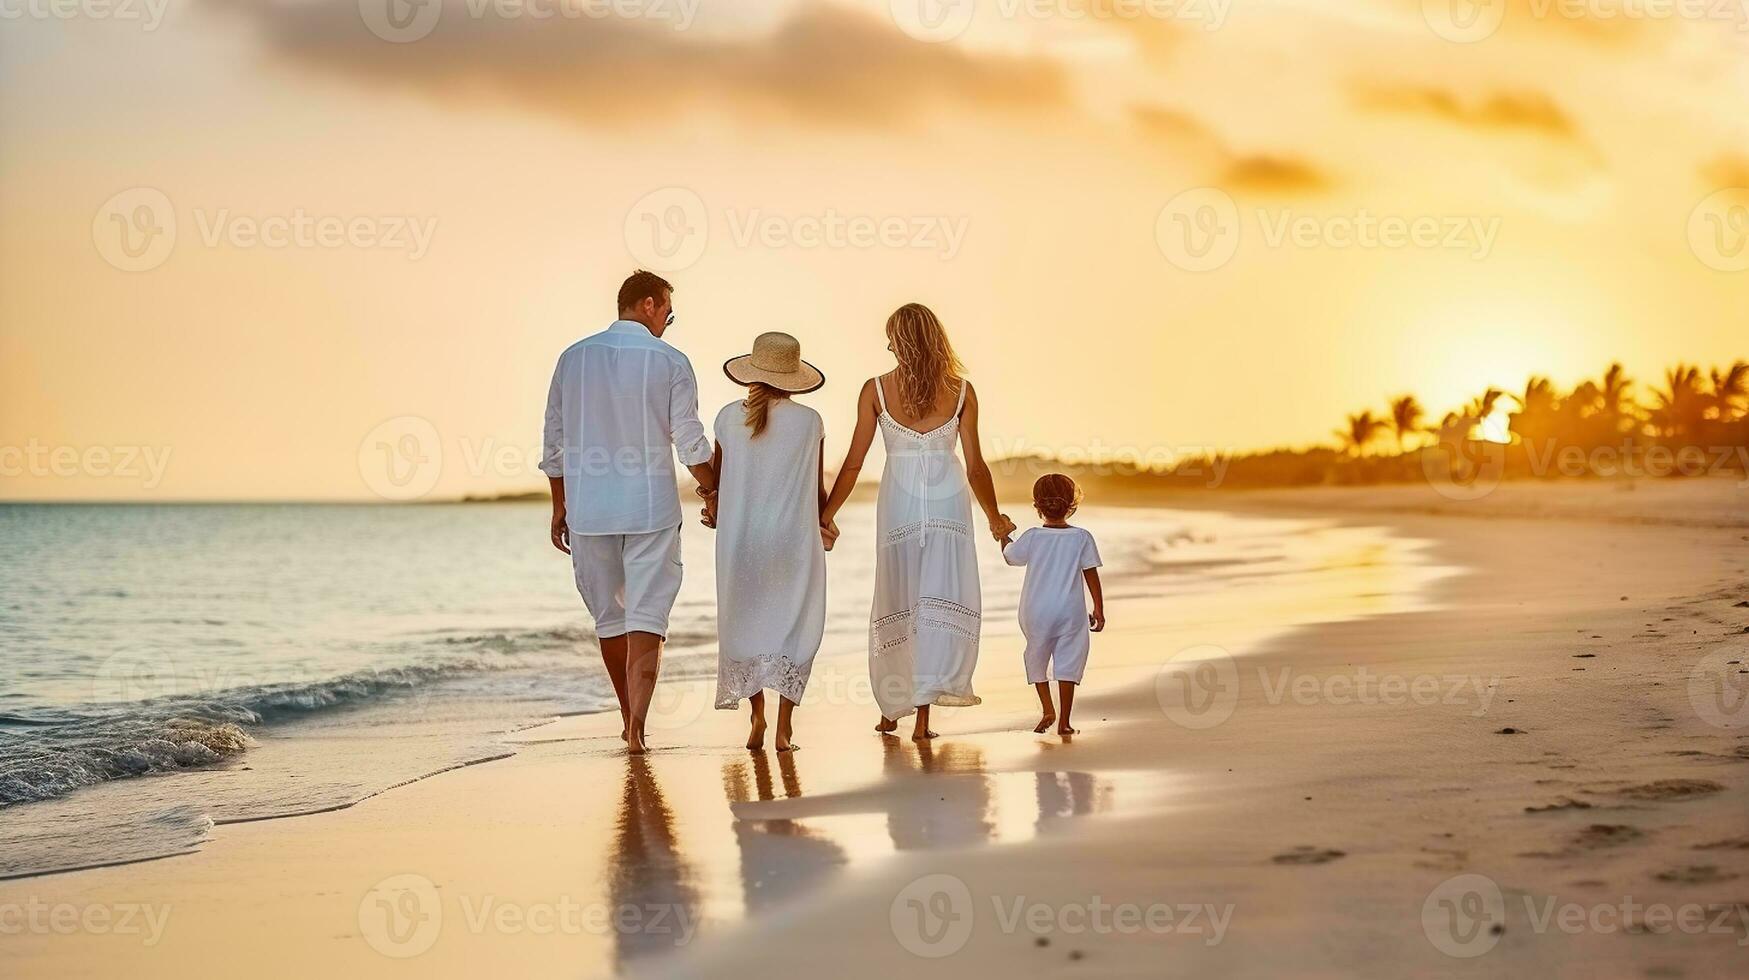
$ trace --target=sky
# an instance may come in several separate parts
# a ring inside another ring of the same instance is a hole
[[[1533,372],[1569,386],[1619,360],[1646,382],[1677,361],[1725,364],[1749,353],[1749,4],[1629,0],[914,0],[69,0],[4,0],[0,37],[0,500],[433,499],[534,489],[546,385],[559,350],[612,321],[617,284],[640,264],[672,278],[679,320],[667,337],[694,362],[706,419],[738,395],[719,367],[767,329],[793,333],[830,381],[806,400],[826,417],[830,458],[848,442],[859,383],[892,367],[882,325],[898,305],[923,301],[941,316],[980,394],[986,452],[1168,461],[1180,454],[1328,443],[1345,414],[1414,392],[1436,417],[1493,385],[1518,390]]]

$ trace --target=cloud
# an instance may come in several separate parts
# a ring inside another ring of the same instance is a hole
[[[1333,182],[1325,173],[1311,163],[1294,158],[1268,155],[1255,155],[1238,158],[1231,162],[1222,176],[1223,185],[1234,191],[1277,194],[1322,192],[1331,188]]]
[[[1160,105],[1138,105],[1131,108],[1131,117],[1137,128],[1147,137],[1168,143],[1179,156],[1189,158],[1212,175],[1212,179],[1229,190],[1265,194],[1315,194],[1331,190],[1337,182],[1320,167],[1308,161],[1277,153],[1235,153],[1210,125],[1192,114]]]
[[[1534,92],[1497,92],[1476,100],[1465,100],[1450,90],[1429,86],[1370,86],[1359,90],[1355,100],[1365,109],[1423,116],[1471,130],[1495,132],[1525,132],[1564,142],[1582,142],[1572,118],[1545,94]]]
[[[660,20],[617,17],[501,17],[489,3],[477,17],[464,2],[449,1],[429,35],[408,43],[387,43],[365,27],[357,0],[262,1],[208,0],[254,23],[270,52],[293,65],[387,87],[399,87],[447,102],[500,103],[552,114],[578,123],[607,124],[649,119],[649,114],[703,107],[821,122],[870,125],[891,124],[932,105],[954,104],[979,109],[1024,109],[1063,101],[1067,84],[1055,63],[1038,58],[973,54],[951,45],[921,43],[884,20],[829,3],[803,5],[769,33],[745,35],[680,31]]]
[[[1700,168],[1700,175],[1709,187],[1720,188],[1749,188],[1749,157],[1734,153],[1725,153],[1715,158]]]

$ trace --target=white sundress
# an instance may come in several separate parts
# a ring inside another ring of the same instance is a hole
[[[719,483],[716,548],[717,616],[719,643],[717,709],[729,709],[766,688],[800,705],[822,639],[826,614],[826,563],[819,522],[819,491],[822,420],[814,410],[786,399],[771,403],[767,428],[755,438],[745,423],[742,401],[725,406],[715,420],[715,436],[724,454]]]
[[[972,501],[964,467],[955,452],[966,395],[963,381],[953,418],[930,432],[921,434],[898,423],[889,413],[883,384],[876,378],[881,425],[887,456],[878,496],[876,581],[869,640],[871,681],[876,702],[886,719],[906,717],[923,705],[968,706],[981,703],[972,686],[981,629],[981,599],[976,551],[971,537]]]

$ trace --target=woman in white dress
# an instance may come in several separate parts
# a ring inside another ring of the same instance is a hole
[[[978,434],[978,402],[938,318],[926,307],[912,303],[892,314],[885,327],[898,368],[863,385],[854,437],[821,517],[828,534],[836,533],[831,520],[849,498],[877,428],[882,432],[888,457],[878,496],[876,583],[869,638],[871,683],[882,716],[877,731],[894,733],[898,719],[915,712],[914,740],[937,737],[928,725],[931,705],[968,706],[980,703],[972,685],[981,628],[981,602],[976,553],[971,535],[972,501],[975,496],[997,541],[1012,532],[1015,524],[998,510],[991,473],[982,456]],[[956,442],[965,454],[964,466],[954,452]]]
[[[823,422],[816,412],[791,400],[790,395],[818,390],[825,382],[822,373],[801,359],[799,342],[785,333],[766,333],[757,338],[752,353],[726,362],[725,374],[750,389],[747,399],[726,405],[715,419],[717,494],[707,500],[705,523],[718,529],[716,562],[719,651],[717,709],[732,709],[748,699],[752,713],[748,749],[761,749],[766,728],[764,691],[769,689],[781,697],[775,742],[778,752],[792,751],[792,711],[802,700],[825,625],[826,574],[821,515],[824,499],[822,461]]]

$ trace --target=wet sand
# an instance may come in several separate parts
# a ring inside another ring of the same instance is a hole
[[[1310,575],[1264,576],[1213,598],[1115,597],[1076,711],[1080,737],[1032,735],[1037,708],[1011,637],[986,643],[978,676],[984,707],[938,712],[933,745],[876,737],[855,663],[819,665],[792,756],[742,749],[743,715],[709,710],[707,687],[670,685],[650,758],[625,760],[613,718],[581,716],[523,733],[517,757],[429,778],[338,813],[220,828],[199,855],[0,884],[0,908],[124,912],[135,902],[164,923],[156,941],[118,925],[26,928],[0,936],[7,977],[176,976],[217,964],[263,976],[673,975],[1038,975],[1722,976],[1749,958],[1749,735],[1730,660],[1749,657],[1749,532],[1740,489],[1708,480],[1633,498],[1601,485],[1535,497],[1540,517],[1513,510],[1523,491],[1463,504],[1368,491],[1215,495],[1173,503],[1328,518],[1302,532],[1319,559]],[[1688,916],[1661,923],[1648,906]]]

